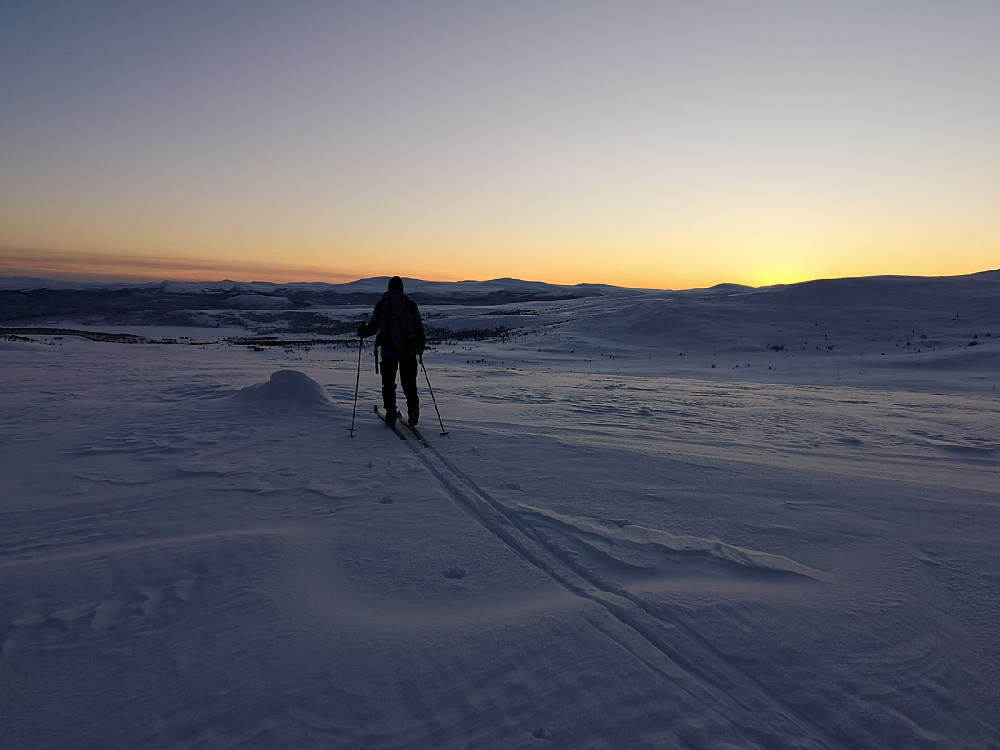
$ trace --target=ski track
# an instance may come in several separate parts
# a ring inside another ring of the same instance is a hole
[[[770,748],[807,746],[837,748],[851,744],[846,738],[833,735],[726,658],[715,646],[671,614],[668,607],[655,604],[602,576],[558,540],[551,526],[534,522],[528,518],[553,515],[526,506],[514,507],[493,497],[432,445],[422,446],[415,440],[407,444],[414,456],[439,483],[462,511],[495,535],[516,554],[572,594],[600,605],[622,626],[640,637],[646,648],[634,649],[622,635],[591,621],[593,625],[618,646],[627,651],[726,724],[730,724],[751,741]],[[563,516],[559,521],[561,533],[578,539],[596,532],[579,527]],[[791,574],[823,578],[821,571],[795,572]]]

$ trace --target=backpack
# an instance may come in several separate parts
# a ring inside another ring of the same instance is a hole
[[[411,301],[402,294],[387,294],[384,300],[379,321],[380,330],[378,343],[384,348],[388,348],[391,354],[405,354],[414,344],[413,316],[410,311]]]

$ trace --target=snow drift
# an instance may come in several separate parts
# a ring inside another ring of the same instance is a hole
[[[330,404],[330,399],[325,390],[321,385],[304,373],[293,370],[278,370],[272,374],[267,382],[246,386],[232,397],[237,401],[286,401],[304,404]]]

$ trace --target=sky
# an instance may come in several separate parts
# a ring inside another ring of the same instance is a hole
[[[390,274],[433,280],[501,278],[677,289],[731,282],[757,285],[874,274],[955,275],[1000,267],[1000,3],[996,0],[495,0],[212,0],[0,0],[0,275],[39,275],[59,278],[338,281]]]

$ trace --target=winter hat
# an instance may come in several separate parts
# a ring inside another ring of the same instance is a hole
[[[398,291],[402,292],[404,289],[402,278],[398,276],[394,276],[389,280],[387,290],[390,291]]]

